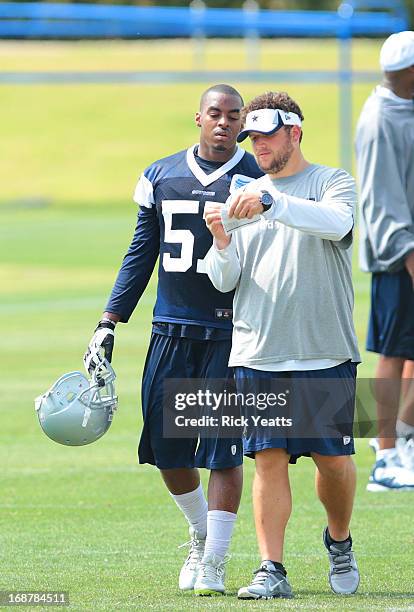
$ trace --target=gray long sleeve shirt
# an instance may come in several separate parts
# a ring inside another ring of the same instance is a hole
[[[378,87],[367,100],[363,108],[358,122],[355,142],[360,189],[360,247],[359,256],[361,269],[368,272],[395,272],[403,268],[405,258],[414,248],[414,103],[410,100],[403,100],[393,95],[382,87]]]
[[[353,215],[356,197],[354,180],[342,170],[311,164],[298,174],[272,181],[266,176],[248,184],[245,190],[254,191],[267,190],[275,197],[275,203],[260,221],[234,231],[230,245],[225,249],[219,250],[213,245],[206,257],[206,270],[214,286],[222,292],[235,288],[232,348],[229,365],[236,366],[240,365],[265,370],[275,370],[280,362],[291,360],[313,360],[360,361],[352,317],[353,301],[351,254]]]

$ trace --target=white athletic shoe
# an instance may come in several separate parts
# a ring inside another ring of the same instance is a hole
[[[227,556],[223,558],[218,556],[213,553],[209,553],[203,557],[203,558],[199,565],[198,573],[196,581],[194,585],[194,594],[201,596],[206,596],[223,595],[225,591],[224,581],[225,579],[225,565],[231,557]]]
[[[411,435],[408,439],[402,438],[397,439],[396,448],[397,446],[398,453],[402,467],[413,472],[414,472],[414,439]]]
[[[201,538],[196,530],[190,526],[189,531],[191,540],[187,542],[179,547],[188,546],[190,547],[189,553],[180,572],[179,581],[179,588],[184,591],[193,589],[196,581],[199,564],[203,558],[205,545],[205,539]]]
[[[414,491],[414,471],[408,469],[402,466],[398,451],[386,458],[376,461],[372,470],[367,487],[367,490],[371,492],[393,491]]]

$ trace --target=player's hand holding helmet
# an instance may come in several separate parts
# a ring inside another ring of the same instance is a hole
[[[83,359],[86,370],[91,374],[101,363],[103,357],[110,363],[111,363],[114,344],[114,333],[116,322],[104,317],[98,324],[96,328],[93,336],[84,355]]]
[[[95,361],[95,366],[90,380],[80,372],[76,371],[65,374],[59,378],[49,390],[35,400],[35,406],[41,427],[48,437],[57,442],[65,445],[76,446],[90,444],[104,435],[111,425],[114,411],[117,406],[117,398],[115,394],[114,382],[116,375],[110,364],[105,358],[101,358],[99,364]]]

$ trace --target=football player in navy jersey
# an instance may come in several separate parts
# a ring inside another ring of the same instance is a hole
[[[133,198],[140,207],[134,236],[123,262],[104,313],[85,355],[85,365],[90,371],[94,366],[94,355],[103,349],[107,358],[111,361],[116,323],[128,321],[147,285],[159,256],[157,297],[154,310],[152,334],[142,380],[142,406],[144,423],[138,450],[140,463],[149,463],[157,466],[172,497],[189,522],[190,550],[179,577],[179,587],[203,595],[224,593],[224,566],[240,500],[242,485],[242,443],[240,439],[179,439],[163,437],[163,382],[167,379],[221,379],[231,375],[227,366],[231,345],[233,292],[222,294],[214,288],[205,271],[204,259],[212,243],[212,238],[203,221],[204,206],[216,207],[225,202],[231,193],[251,180],[262,175],[252,155],[239,148],[236,142],[241,126],[240,112],[244,102],[240,95],[232,86],[222,84],[211,87],[203,93],[195,121],[200,130],[199,144],[153,163],[141,175]],[[208,504],[201,484],[198,470],[200,466],[209,469]]]

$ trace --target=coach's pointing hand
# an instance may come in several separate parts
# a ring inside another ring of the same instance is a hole
[[[222,204],[209,204],[205,206],[204,215],[205,221],[207,226],[209,230],[213,235],[215,244],[218,249],[221,250],[227,247],[232,239],[225,233],[225,231],[223,227],[221,214]]]

